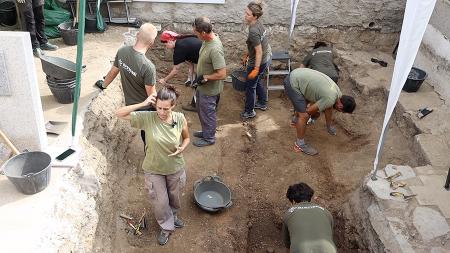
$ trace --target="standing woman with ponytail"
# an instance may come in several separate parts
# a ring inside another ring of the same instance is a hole
[[[242,118],[246,119],[255,117],[256,113],[254,109],[259,109],[265,111],[267,108],[267,98],[266,91],[263,84],[261,82],[262,77],[270,61],[272,53],[269,43],[268,32],[260,21],[260,18],[263,14],[263,5],[262,1],[252,1],[247,6],[245,13],[245,23],[249,25],[249,30],[248,37],[246,42],[248,51],[244,55],[243,64],[247,63],[247,74],[245,100],[245,106],[244,110],[241,114]]]
[[[121,118],[131,121],[131,126],[137,128],[145,130],[146,146],[146,153],[142,167],[144,171],[145,183],[149,193],[149,197],[153,207],[155,217],[161,229],[158,240],[159,245],[165,245],[169,238],[170,234],[174,232],[176,228],[184,227],[184,223],[178,218],[177,214],[181,206],[180,199],[180,191],[184,186],[186,181],[185,166],[185,162],[182,153],[190,141],[189,133],[186,119],[182,113],[172,111],[176,104],[179,93],[174,87],[168,85],[157,92],[156,97],[153,95],[149,96],[144,102],[138,104],[126,106],[121,108],[116,111],[116,115]],[[135,111],[139,109],[150,105],[151,104],[155,105],[157,111]]]

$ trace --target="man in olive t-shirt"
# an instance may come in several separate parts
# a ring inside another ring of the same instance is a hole
[[[286,196],[292,204],[293,206],[287,210],[283,218],[283,237],[285,245],[293,253],[301,253],[305,252],[314,253],[336,253],[336,247],[333,240],[333,219],[331,213],[324,208],[311,202],[314,190],[304,183],[300,183],[289,186]]]
[[[131,105],[140,103],[146,100],[149,95],[156,94],[156,90],[155,86],[156,82],[156,72],[154,64],[145,56],[146,52],[152,47],[157,34],[157,30],[155,26],[149,23],[146,23],[141,26],[137,35],[135,46],[125,46],[119,49],[116,55],[114,63],[107,75],[104,77],[104,81],[100,80],[96,82],[96,86],[103,90],[114,80],[119,73],[121,78],[122,88],[125,100],[125,105]],[[145,145],[145,138],[144,131],[141,131],[141,137]],[[149,106],[142,109],[154,111],[155,109]]]
[[[319,152],[312,147],[305,143],[304,136],[305,138],[306,124],[310,116],[317,118],[323,111],[325,115],[327,131],[332,135],[336,135],[336,129],[332,124],[332,114],[333,108],[341,112],[348,113],[352,113],[356,106],[354,98],[350,96],[343,95],[335,82],[326,75],[318,71],[307,68],[299,68],[292,71],[284,81],[284,85],[285,91],[294,106],[295,114],[293,122],[297,131],[297,139],[294,145],[295,152],[302,152],[309,155],[315,155]]]
[[[202,147],[215,144],[215,135],[217,123],[217,105],[219,101],[220,95],[223,89],[223,81],[226,77],[226,66],[224,56],[224,52],[222,44],[218,36],[213,33],[212,29],[212,25],[209,19],[205,17],[200,17],[195,19],[193,26],[194,32],[203,43],[199,53],[199,57],[197,65],[197,78],[194,82],[197,87],[197,103],[199,119],[201,124],[202,130],[194,133],[194,137],[200,138],[193,142],[193,146]]]

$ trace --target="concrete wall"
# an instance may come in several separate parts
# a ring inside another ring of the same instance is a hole
[[[28,32],[0,32],[0,50],[3,57],[0,58],[1,73],[0,77],[0,81],[3,91],[5,86],[9,86],[7,94],[1,91],[0,96],[0,127],[20,151],[26,149],[32,151],[45,149],[47,145],[47,138],[44,124],[44,120],[37,79],[34,58],[32,54],[31,40]]]
[[[450,83],[447,81],[450,80],[450,23],[448,19],[450,12],[450,0],[437,0],[435,8],[423,39],[421,47],[418,54],[414,65],[427,71],[428,75],[427,80],[441,96],[446,101],[450,102]]]

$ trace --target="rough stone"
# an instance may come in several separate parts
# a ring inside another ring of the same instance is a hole
[[[375,204],[371,204],[367,209],[369,216],[370,223],[377,234],[380,240],[383,244],[385,249],[390,250],[390,252],[401,252],[400,247],[397,242],[396,237],[390,229],[386,229],[390,227],[389,223],[386,219],[384,213],[380,210],[379,206]]]
[[[443,175],[421,175],[419,177],[425,186],[411,186],[410,188],[413,193],[418,195],[415,197],[420,205],[436,205],[443,214],[445,218],[450,218],[450,207],[449,203],[450,195],[450,191],[445,190],[443,186],[447,177]]]
[[[409,166],[396,165],[388,164],[385,168],[386,176],[388,177],[395,174],[395,173],[400,172],[401,174],[400,176],[395,179],[396,180],[404,180],[416,177],[416,175],[413,169]]]
[[[381,171],[377,171],[378,180],[370,180],[365,184],[368,188],[377,198],[385,200],[391,200],[404,202],[405,201],[401,198],[390,196],[390,192],[392,192],[391,188],[390,187],[390,183],[386,180],[384,178],[385,173]],[[404,188],[400,188],[395,190],[395,191],[400,192],[406,195],[410,195],[409,194]]]
[[[413,213],[413,223],[415,227],[418,231],[424,241],[429,241],[435,238],[446,234],[450,231],[450,227],[444,217],[438,212],[430,208],[426,207],[417,207]]]
[[[442,135],[446,133],[450,133],[450,123],[446,119],[450,119],[450,106],[443,106],[434,109],[432,113],[431,113],[422,119],[414,118],[416,127],[423,133],[430,133],[436,135]]]
[[[433,247],[430,252],[433,253],[448,253],[449,251],[448,249],[444,249],[440,247]]]
[[[450,165],[450,150],[445,140],[442,136],[433,135],[429,134],[420,134],[415,137],[415,141],[418,149],[424,157],[425,161],[430,164],[434,167],[443,168],[448,168]]]
[[[404,111],[411,111],[415,113],[418,109],[426,107],[435,108],[440,107],[443,103],[438,94],[433,91],[428,92],[414,92],[410,93],[406,92],[401,92],[398,103],[403,107]],[[429,120],[430,115],[423,119]]]
[[[405,222],[400,221],[398,222],[389,222],[389,226],[393,233],[395,239],[399,246],[402,251],[400,252],[410,253],[414,253],[415,251],[409,242],[408,234],[408,232],[407,234],[408,229],[404,223]]]
[[[433,168],[431,165],[427,165],[425,166],[415,167],[414,170],[416,171],[417,175],[447,175],[447,171],[446,170],[438,169]]]

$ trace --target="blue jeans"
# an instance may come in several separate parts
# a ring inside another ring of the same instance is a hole
[[[251,80],[247,78],[245,86],[246,86],[245,97],[245,112],[250,113],[254,110],[255,102],[257,96],[257,103],[261,105],[266,105],[267,101],[267,96],[266,91],[264,86],[261,82],[261,80],[267,67],[270,62],[267,62],[260,65],[259,73],[255,79]],[[247,67],[247,75],[252,71],[254,67]]]

